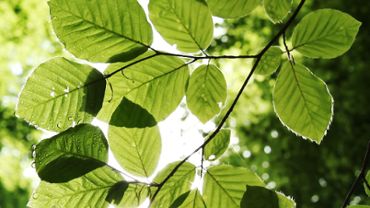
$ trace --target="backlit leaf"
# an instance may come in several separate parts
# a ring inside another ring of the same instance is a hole
[[[264,54],[259,63],[256,70],[256,73],[262,75],[270,75],[276,71],[279,67],[281,63],[281,57],[282,53],[281,49],[277,46],[272,46],[274,47],[269,48],[269,50]]]
[[[264,7],[267,14],[273,23],[281,23],[283,20],[287,15],[291,9],[293,2],[293,0],[264,0]]]
[[[211,10],[213,15],[216,16],[223,18],[237,18],[242,17],[247,15],[251,12],[257,7],[260,2],[260,0],[207,0],[208,5]]]
[[[56,34],[68,51],[80,58],[95,62],[113,62],[130,59],[146,51],[152,40],[152,30],[146,18],[144,11],[136,0],[123,0],[119,1],[113,0],[50,0],[49,3],[53,27]]]
[[[38,66],[28,79],[19,97],[17,108],[17,115],[30,123],[45,129],[59,132],[65,130],[70,127],[75,123],[86,123],[91,121],[101,108],[103,100],[105,88],[105,80],[102,74],[90,66],[78,64],[63,58],[54,58]]]
[[[135,112],[131,112],[130,114],[138,113],[145,116],[149,119],[154,119],[155,123],[164,119],[177,108],[185,93],[185,88],[189,75],[189,70],[187,66],[182,60],[175,57],[163,56],[156,56],[126,68],[122,73],[116,73],[108,80],[113,89],[113,96],[107,94],[106,102],[104,102],[102,110],[105,114],[100,114],[103,120],[108,121],[110,120],[114,111],[120,111],[115,113],[119,114],[125,112],[127,113],[127,109],[116,110],[117,107],[120,108],[124,107],[123,103],[131,102],[130,105],[135,108]],[[136,124],[128,124],[130,121],[127,115],[122,114],[120,119],[111,120],[110,125],[123,126],[131,125],[133,128],[137,123],[136,127],[153,126],[153,121],[146,125],[147,121],[139,120],[135,121]],[[122,67],[127,65],[127,63],[114,64],[111,68],[107,69],[107,73],[114,71]],[[107,92],[112,90],[107,87]],[[122,100],[124,95],[127,100]]]
[[[45,139],[35,146],[36,156],[35,158],[36,170],[41,179],[50,182],[66,182],[70,180],[81,176],[99,167],[104,166],[108,158],[108,144],[102,131],[97,127],[92,126],[88,124],[81,124],[57,135],[49,139]]]
[[[207,207],[218,208],[239,208],[243,195],[246,190],[246,185],[253,186],[264,186],[264,184],[260,178],[254,173],[248,169],[223,165],[219,165],[208,169],[204,178],[203,195],[204,200],[206,203]]]
[[[111,149],[115,157],[122,167],[129,172],[135,175],[146,177],[148,177],[152,174],[156,167],[158,163],[159,158],[161,151],[161,139],[158,127],[134,128],[116,127],[111,125],[109,128],[109,136],[108,136]]]
[[[158,207],[170,207],[177,198],[186,192],[190,191],[191,186],[195,176],[195,166],[191,164],[186,162],[181,166],[171,178],[167,181],[158,194],[153,202],[152,201],[151,207],[155,208]],[[168,175],[175,167],[179,162],[175,162],[168,165],[155,177],[154,182],[160,184]]]
[[[294,48],[305,56],[312,58],[334,58],[340,56],[350,49],[359,30],[361,23],[349,15],[340,11],[329,9],[321,9],[310,13],[304,17],[294,30],[292,37],[292,44]]]
[[[204,155],[205,159],[212,161],[213,161],[220,157],[227,149],[229,145],[230,141],[230,130],[228,129],[223,129],[219,131],[219,132],[212,140],[212,141],[208,143],[204,149]]]
[[[119,174],[109,167],[105,166],[92,171],[81,177],[65,183],[50,183],[42,181],[36,190],[33,194],[29,203],[29,207],[85,207],[104,208],[108,207],[109,191],[119,183],[124,183],[120,174]]]
[[[188,87],[186,93],[187,105],[193,114],[195,114],[204,124],[217,114],[220,110],[220,106],[225,102],[227,94],[227,90],[226,81],[222,73],[216,66],[212,65],[202,65],[195,70],[190,77]]]
[[[286,62],[283,66],[278,76],[274,89],[273,98],[275,111],[282,122],[292,131],[301,136],[319,143],[321,142],[323,137],[328,129],[333,115],[333,100],[325,83],[304,66],[300,64],[292,65],[290,63]]]
[[[149,15],[152,22],[158,31],[169,44],[176,44],[177,48],[178,49],[184,52],[196,52],[208,48],[213,38],[213,21],[205,0],[150,0],[149,5]]]

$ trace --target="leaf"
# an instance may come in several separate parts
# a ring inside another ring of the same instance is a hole
[[[257,186],[247,186],[247,189],[243,196],[242,200],[241,205],[240,207],[247,208],[295,208],[295,202],[291,199],[285,196],[281,193],[270,190],[263,187]]]
[[[350,205],[352,206],[347,206],[347,208],[370,208],[370,206],[368,205]]]
[[[285,196],[285,195],[281,193],[276,191],[276,193],[278,197],[279,203],[279,207],[282,208],[294,208],[296,207],[296,203],[295,202],[291,197]]]
[[[294,30],[292,37],[292,44],[294,48],[305,56],[311,58],[324,58],[328,59],[337,57],[349,50],[353,43],[361,25],[361,23],[349,15],[340,11],[329,9],[320,9],[305,16]]]
[[[322,140],[328,129],[332,119],[333,113],[333,99],[325,83],[311,72],[308,68],[300,64],[292,65],[287,61],[283,66],[278,76],[274,89],[273,98],[275,111],[282,122],[285,125],[293,132],[305,138],[307,138],[319,144]]]
[[[105,113],[100,118],[106,121],[110,120],[113,112],[113,110],[118,111],[116,116],[121,117],[121,121],[115,119],[110,122],[111,125],[120,126],[127,126],[127,122],[122,122],[123,119],[127,119],[124,114],[119,116],[120,112],[127,112],[127,110],[121,110],[115,109],[124,107],[122,103],[124,95],[128,101],[133,102],[132,106],[136,106],[135,111],[146,114],[147,118],[153,117],[156,122],[158,122],[164,119],[178,107],[185,93],[185,88],[189,75],[189,70],[186,64],[179,58],[166,56],[156,56],[124,69],[124,73],[117,73],[110,77],[109,80],[113,90],[113,98],[109,94],[103,105],[102,110]],[[106,73],[110,73],[128,64],[126,63],[120,63],[108,68]],[[134,122],[143,125],[145,119],[142,119]],[[107,87],[107,91],[112,90]]]
[[[166,41],[171,44],[176,44],[178,50],[185,52],[196,52],[208,48],[213,38],[213,22],[211,14],[205,0],[150,0],[149,5],[149,16],[154,26]]]
[[[365,193],[368,195],[366,196],[370,196],[370,192],[369,187],[367,183],[369,183],[370,179],[370,171],[368,171],[365,178],[366,179],[363,184],[365,191]]]
[[[115,186],[118,183],[122,183],[122,177],[110,167],[104,166],[93,171],[81,177],[65,183],[52,184],[47,182],[42,181],[32,196],[29,203],[30,207],[84,207],[105,208],[109,205],[106,199],[111,188]]]
[[[171,208],[206,208],[205,202],[204,201],[198,189],[195,189],[188,193],[186,193],[186,198],[181,203],[174,205],[171,206]]]
[[[65,46],[67,50],[79,58],[86,59],[93,62],[115,62],[123,60],[131,59],[146,51],[152,42],[152,30],[146,18],[144,11],[136,0],[123,0],[119,1],[111,0],[50,0],[49,3],[51,14],[52,25],[57,36]]]
[[[54,58],[38,66],[28,79],[19,97],[17,108],[17,115],[32,124],[47,130],[60,132],[70,127],[75,123],[89,123],[101,108],[103,100],[105,88],[105,80],[102,74],[98,71],[90,66],[78,64],[63,58]]]
[[[189,80],[189,84],[186,93],[186,98],[188,107],[194,115],[195,114],[204,124],[217,114],[220,110],[219,104],[223,104],[225,102],[227,94],[227,87],[226,81],[222,73],[216,66],[212,65],[200,65],[192,74]]]
[[[110,125],[108,135],[109,141],[111,149],[115,157],[121,166],[126,170],[132,174],[145,177],[149,177],[154,171],[158,163],[161,151],[161,139],[158,126],[143,128],[131,128],[117,127]]]
[[[267,14],[273,23],[281,23],[290,11],[292,7],[293,1],[294,0],[264,0],[264,7]]]
[[[215,160],[221,156],[227,149],[229,145],[230,141],[230,130],[228,129],[223,129],[219,131],[219,132],[212,141],[208,143],[204,149],[204,156],[206,160],[214,161]]]
[[[182,165],[170,179],[165,183],[153,202],[152,201],[151,207],[170,207],[177,198],[190,190],[191,186],[195,176],[195,166],[187,162]],[[179,162],[175,162],[168,165],[154,178],[154,182],[160,184],[169,174],[175,167]]]
[[[223,18],[239,18],[247,15],[253,11],[258,5],[260,2],[260,0],[207,0],[208,5],[213,15],[216,16]]]
[[[262,57],[256,69],[256,73],[262,75],[270,75],[276,71],[279,67],[281,63],[281,56],[282,52],[280,48],[278,46],[274,46],[270,48],[269,49]]]
[[[54,183],[66,182],[86,174],[87,173],[106,164],[108,157],[108,144],[102,131],[97,127],[87,124],[81,124],[57,135],[49,139],[44,140],[37,144],[35,150],[36,154],[35,161],[37,173],[42,180]]]
[[[215,166],[208,169],[204,178],[203,197],[207,207],[218,208],[222,208],[226,207],[231,208],[239,208],[243,195],[246,190],[246,185],[253,186],[264,186],[264,184],[260,178],[254,173],[248,169],[242,168],[223,165]]]
[[[130,184],[124,193],[124,194],[121,200],[121,202],[117,207],[127,208],[128,207],[138,207],[144,202],[147,197],[149,197],[149,189],[147,186],[139,184]]]

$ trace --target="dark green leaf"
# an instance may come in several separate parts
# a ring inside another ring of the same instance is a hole
[[[340,56],[350,49],[359,30],[361,23],[346,13],[331,9],[320,9],[305,16],[293,31],[292,41],[293,47],[305,56],[312,58],[334,58]]]
[[[260,2],[260,0],[207,0],[207,2],[211,10],[213,15],[216,16],[223,18],[237,18],[242,17],[247,15],[251,12],[257,7]]]
[[[195,70],[192,74],[189,80],[189,84],[186,93],[187,104],[192,113],[195,114],[204,124],[208,121],[218,113],[220,112],[220,105],[224,103],[226,99],[227,94],[227,90],[226,81],[222,73],[216,66],[212,65],[202,65]]]
[[[106,83],[102,74],[90,66],[78,64],[63,58],[54,58],[40,65],[31,75],[28,79],[19,97],[17,108],[17,115],[30,123],[45,129],[59,132],[65,130],[70,127],[75,123],[85,123],[90,122],[100,109],[102,105]]]
[[[36,154],[35,161],[37,173],[41,179],[50,182],[66,182],[70,180],[81,176],[99,167],[104,166],[108,158],[108,145],[104,135],[99,128],[86,124],[82,124],[61,133],[49,139],[46,139],[42,141],[37,145],[35,150]]]
[[[240,208],[295,208],[295,202],[291,199],[285,196],[281,193],[270,190],[263,187],[257,186],[247,186],[247,190],[244,194],[241,204]]]
[[[213,38],[213,21],[209,10],[205,1],[203,0],[150,0],[149,7],[149,15],[152,22],[158,31],[169,44],[176,44],[177,48],[178,49],[185,52],[196,52],[208,48]]]
[[[333,100],[325,83],[304,66],[300,64],[292,65],[287,61],[283,66],[278,76],[274,89],[273,98],[275,111],[283,123],[291,130],[295,133],[305,138],[315,141],[316,143],[320,143],[322,139],[329,127],[333,114]]]
[[[49,3],[52,22],[55,33],[68,50],[77,57],[89,60],[95,62],[115,62],[130,59],[146,51],[152,40],[152,30],[146,18],[144,11],[136,0],[123,0],[119,1],[111,0],[51,0]]]
[[[229,145],[230,141],[230,130],[228,129],[222,129],[215,137],[212,141],[208,143],[204,149],[204,156],[206,160],[214,161],[215,160],[221,156],[227,149]]]
[[[218,208],[239,208],[243,195],[246,190],[246,185],[253,186],[264,186],[264,184],[260,178],[254,173],[248,169],[228,166],[224,165],[219,165],[208,169],[204,178],[203,197],[207,207]]]

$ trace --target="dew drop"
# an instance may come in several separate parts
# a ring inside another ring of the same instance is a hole
[[[35,191],[32,195],[33,200],[34,199],[37,199],[38,197],[37,191],[36,193]]]
[[[50,94],[51,97],[55,97],[55,91],[51,91]]]
[[[32,161],[31,166],[33,168],[37,167],[36,166],[36,165],[35,161]]]
[[[69,93],[70,91],[69,87],[67,86],[65,90],[64,88],[64,92],[66,93]]]

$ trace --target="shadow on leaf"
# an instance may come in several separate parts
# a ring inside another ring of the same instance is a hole
[[[115,126],[119,127],[136,128],[142,128],[155,126],[157,123],[154,117],[145,109],[140,106],[141,105],[136,104],[124,97],[119,105],[113,114],[111,119],[109,124]]]

